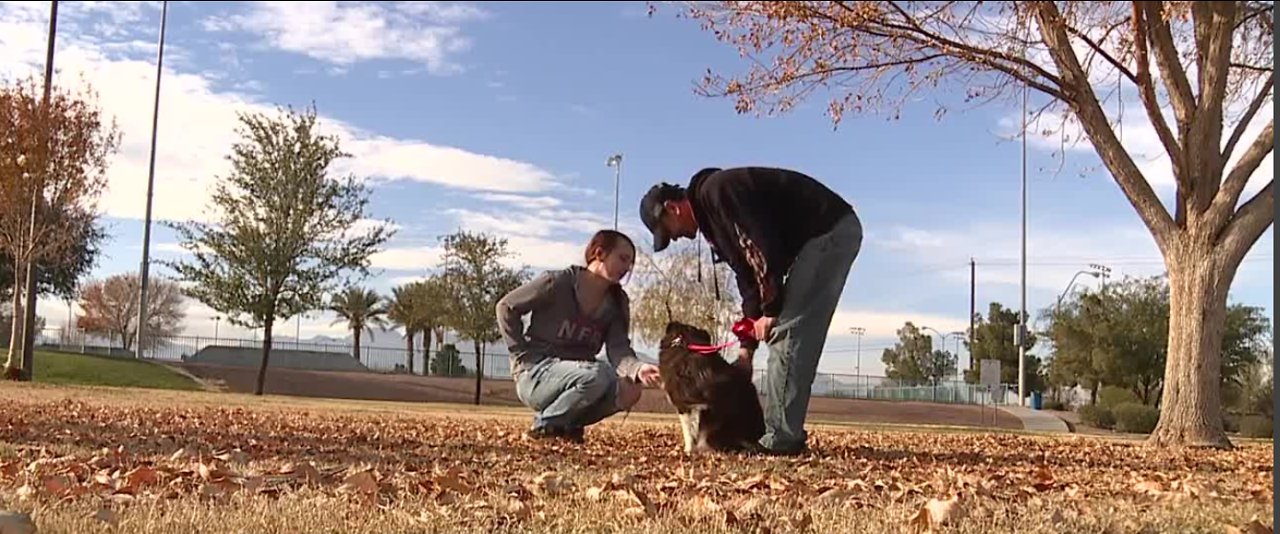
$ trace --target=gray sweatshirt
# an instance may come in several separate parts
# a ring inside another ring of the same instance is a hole
[[[635,378],[641,362],[636,356],[628,336],[630,315],[629,300],[623,291],[611,292],[594,316],[589,316],[581,311],[577,298],[577,281],[583,266],[572,266],[565,269],[547,271],[501,298],[496,307],[498,326],[512,356],[511,368],[514,375],[548,357],[570,360],[594,360],[602,345],[606,346],[607,358],[621,376]],[[529,326],[525,329],[523,318],[527,314],[531,315]]]

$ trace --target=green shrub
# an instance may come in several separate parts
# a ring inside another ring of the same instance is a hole
[[[1136,395],[1130,390],[1113,386],[1103,386],[1098,395],[1097,404],[1103,407],[1114,410],[1115,407],[1125,403],[1138,403],[1140,402]]]
[[[1273,421],[1269,418],[1261,416],[1252,415],[1242,418],[1239,424],[1240,428],[1240,434],[1246,437],[1255,438],[1272,438],[1274,435]]]
[[[1046,410],[1061,411],[1067,411],[1067,408],[1064,402],[1058,401],[1045,401],[1042,407]]]
[[[1138,403],[1123,403],[1113,408],[1115,427],[1118,432],[1147,434],[1154,430],[1159,420],[1159,412],[1156,408]]]
[[[1108,408],[1098,405],[1083,405],[1076,411],[1080,416],[1084,424],[1098,428],[1109,429],[1113,427],[1116,422],[1112,413]]]

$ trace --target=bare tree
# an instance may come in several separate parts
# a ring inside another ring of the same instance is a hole
[[[1258,112],[1273,102],[1273,2],[870,2],[690,2],[687,13],[754,61],[748,74],[730,79],[708,72],[701,89],[704,95],[735,97],[738,112],[784,112],[817,90],[834,90],[828,110],[837,125],[844,114],[886,109],[896,116],[908,98],[949,81],[964,92],[965,102],[984,103],[1030,90],[1048,99],[1036,112],[1060,116],[1084,134],[1152,235],[1165,260],[1171,287],[1171,317],[1160,421],[1149,442],[1158,445],[1230,446],[1223,428],[1219,383],[1219,362],[1228,291],[1241,260],[1274,220],[1274,193],[1270,181],[1245,202],[1240,202],[1250,179],[1271,153],[1274,142],[1272,117]],[[1109,94],[1117,85],[1140,97],[1142,110],[1164,149],[1177,190],[1171,215],[1118,135],[1118,106],[1105,105]]]
[[[87,332],[119,338],[123,348],[129,351],[137,333],[137,308],[140,297],[140,277],[136,272],[111,276],[104,280],[90,282],[81,290],[80,303],[84,313],[77,319],[77,326]],[[166,338],[181,333],[185,316],[185,303],[181,288],[176,282],[157,277],[152,279],[147,298],[147,334],[144,338],[145,348],[154,348]]]

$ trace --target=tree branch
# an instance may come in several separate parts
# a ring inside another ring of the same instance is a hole
[[[1121,62],[1113,56],[1099,44],[1078,29],[1072,26],[1068,26],[1067,29],[1069,34],[1076,36],[1086,43],[1089,47],[1103,57],[1109,63],[1133,83],[1137,86],[1138,82],[1137,77]],[[1114,27],[1106,33],[1109,35],[1114,29]],[[1120,22],[1117,26],[1124,23]]]
[[[1063,90],[1072,98],[1068,102],[1076,113],[1082,126],[1090,137],[1097,152],[1152,234],[1162,251],[1166,250],[1168,241],[1177,228],[1145,178],[1116,136],[1099,104],[1087,77],[1073,50],[1056,5],[1051,2],[1038,2],[1035,6],[1041,34],[1064,80]]]
[[[1240,208],[1225,229],[1219,242],[1229,266],[1236,267],[1254,244],[1274,221],[1275,198],[1274,200],[1273,180]]]
[[[1275,141],[1274,132],[1274,119],[1271,119],[1247,150],[1243,153],[1240,159],[1224,181],[1223,185],[1215,196],[1211,205],[1208,210],[1208,220],[1211,228],[1215,233],[1226,224],[1227,218],[1235,208],[1238,201],[1249,180],[1265,158],[1272,153]]]
[[[1139,88],[1140,97],[1151,123],[1170,158],[1175,177],[1175,182],[1182,184],[1181,171],[1182,149],[1164,117],[1154,87],[1154,82],[1151,75],[1145,15],[1136,4],[1134,8],[1133,21],[1135,35],[1134,40],[1136,48],[1137,72],[1138,81],[1134,84]]]
[[[1237,143],[1241,139],[1246,128],[1272,91],[1273,85],[1273,79],[1269,76],[1261,89],[1251,102],[1245,113],[1237,124],[1222,152],[1222,156],[1220,162],[1221,166],[1219,170],[1224,168]]]
[[[899,14],[909,26],[903,26],[884,22],[886,27],[918,34],[928,43],[932,43],[936,47],[945,49],[949,48],[967,53],[972,61],[1002,71],[1058,98],[1063,98],[1061,91],[1049,89],[1044,85],[1014,69],[997,65],[993,60],[1003,61],[1026,67],[1058,87],[1062,87],[1062,80],[1031,61],[991,50],[985,50],[952,40],[924,29],[904,10],[894,2],[887,2]]]
[[[1169,93],[1180,132],[1185,132],[1189,124],[1195,105],[1195,99],[1184,69],[1180,63],[1177,50],[1173,41],[1170,28],[1162,19],[1162,2],[1140,2],[1145,14],[1144,18],[1147,28],[1147,34],[1154,49],[1157,63]]]
[[[1264,74],[1272,74],[1275,70],[1271,67],[1258,66],[1233,62],[1229,64],[1230,67],[1253,71]]]

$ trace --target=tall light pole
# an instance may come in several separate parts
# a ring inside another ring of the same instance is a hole
[[[1100,264],[1094,263],[1090,263],[1089,266],[1092,270],[1093,269],[1099,273],[1101,279],[1102,287],[1105,291],[1107,279],[1111,272],[1111,268],[1107,266]]]
[[[862,338],[865,333],[865,328],[861,327],[850,327],[849,332],[857,337],[856,370],[855,374],[860,375],[861,343]]]
[[[149,279],[149,247],[152,213],[152,202],[154,186],[158,117],[161,86],[164,44],[167,19],[167,1],[163,1],[162,6],[162,17],[158,45],[155,88],[153,106],[153,119],[150,146],[150,155],[145,214],[143,251],[140,275],[141,280],[138,310],[138,324],[135,356],[141,359],[143,352],[143,343],[146,327],[147,295]]]
[[[610,155],[606,162],[608,167],[615,168],[615,198],[614,221],[614,230],[618,230],[619,193],[620,177],[623,155],[620,153]]]
[[[1077,278],[1082,274],[1088,275],[1097,278],[1104,276],[1101,272],[1093,270],[1080,270],[1075,273],[1064,290],[1057,299],[1055,306],[1055,311],[1060,310],[1061,303],[1067,294],[1069,293]]]
[[[1018,376],[1019,406],[1025,406],[1026,384],[1026,322],[1027,318],[1026,303],[1027,265],[1027,144],[1027,104],[1029,89],[1029,84],[1023,82],[1021,122],[1021,203],[1022,207],[1021,220],[1021,251],[1020,312],[1015,333],[1015,343],[1018,347]],[[1026,52],[1024,44],[1023,56],[1025,60]]]

